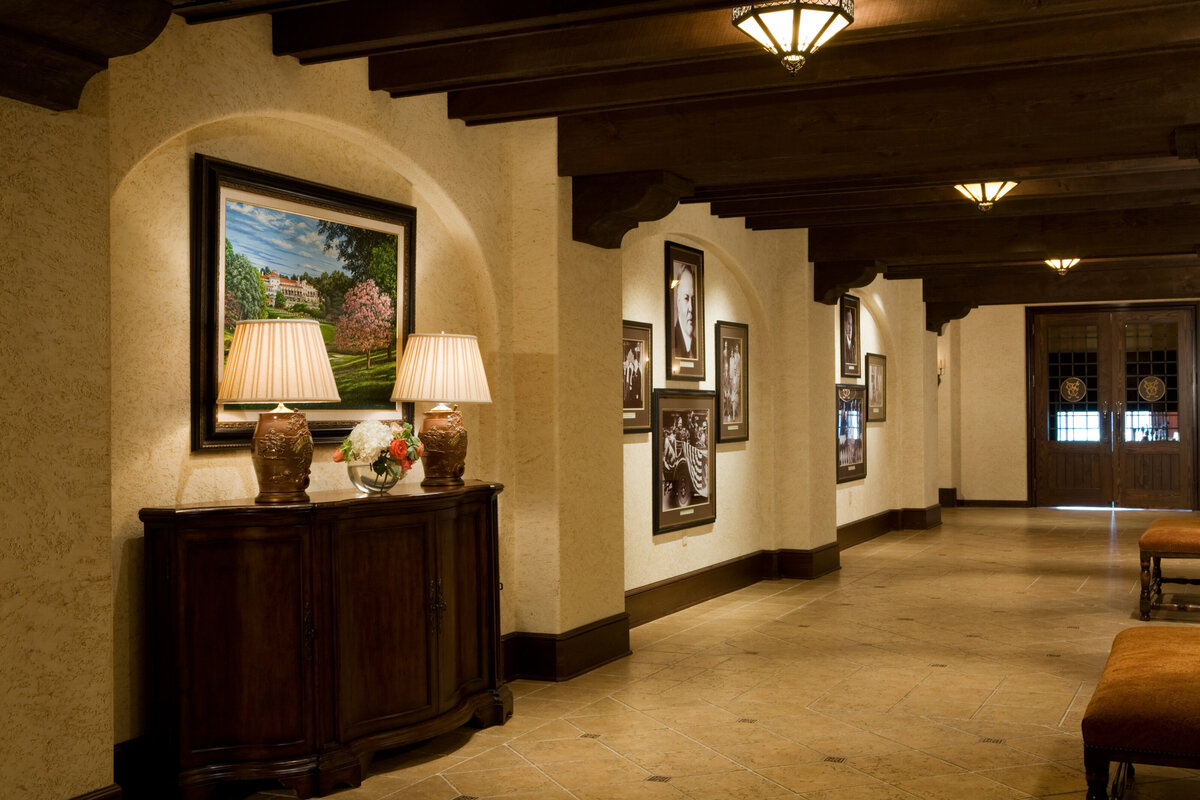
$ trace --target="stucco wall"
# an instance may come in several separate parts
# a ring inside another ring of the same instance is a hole
[[[1022,501],[1028,500],[1027,475],[1027,415],[1025,381],[1026,369],[1024,328],[1025,310],[1020,306],[986,306],[971,311],[960,323],[959,358],[947,368],[958,370],[961,389],[959,408],[961,438],[958,460],[961,472],[960,499]]]
[[[0,643],[0,786],[6,799],[31,800],[72,797],[112,783],[112,602],[109,550],[109,314],[106,80],[102,76],[89,83],[78,111],[59,114],[0,98],[0,357],[0,370],[6,385],[0,396],[0,487]]]

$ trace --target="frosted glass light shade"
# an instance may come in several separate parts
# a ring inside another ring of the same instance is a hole
[[[772,0],[751,5],[738,6],[733,9],[733,24],[745,33],[753,38],[769,52],[779,57],[783,65],[794,75],[803,65],[807,58],[853,21],[853,0]]]
[[[392,397],[392,401],[414,401],[448,403],[491,403],[491,397],[476,337],[471,335],[438,333],[434,334],[410,334],[404,348]]]
[[[1080,258],[1069,258],[1065,259],[1049,259],[1045,260],[1046,264],[1057,272],[1061,276],[1065,275],[1067,271],[1079,263]]]
[[[1019,181],[996,181],[994,182],[979,182],[967,184],[959,184],[954,187],[966,197],[976,203],[981,211],[988,211],[993,207],[994,203],[1018,185]]]
[[[237,323],[229,352],[218,389],[218,403],[267,403],[338,402],[340,398],[319,325],[315,320],[277,319],[273,320],[250,320]]]

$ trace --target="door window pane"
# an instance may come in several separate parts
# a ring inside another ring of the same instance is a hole
[[[1098,325],[1090,324],[1049,326],[1047,331],[1048,341],[1047,364],[1048,386],[1048,440],[1055,442],[1100,442],[1100,418],[1098,400]]]
[[[1171,322],[1129,324],[1124,326],[1126,359],[1124,397],[1125,405],[1123,438],[1127,442],[1179,441],[1178,342],[1178,324]]]

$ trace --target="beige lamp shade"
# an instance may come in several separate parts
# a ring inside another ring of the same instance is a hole
[[[438,333],[440,334],[410,334],[405,345],[392,398],[393,401],[416,401],[446,403],[491,403],[491,397],[476,337],[471,335]]]
[[[340,398],[318,322],[306,319],[244,320],[237,324],[218,390],[218,403],[269,403],[338,402]]]

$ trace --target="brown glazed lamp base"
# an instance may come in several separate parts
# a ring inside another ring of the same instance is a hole
[[[423,464],[425,476],[421,486],[462,486],[467,446],[467,433],[456,405],[452,408],[443,404],[439,404],[425,414],[419,437],[424,446]]]
[[[252,440],[252,457],[260,490],[255,503],[276,503],[307,502],[309,498],[305,491],[308,486],[313,449],[313,442],[304,412],[283,411],[261,412]]]

